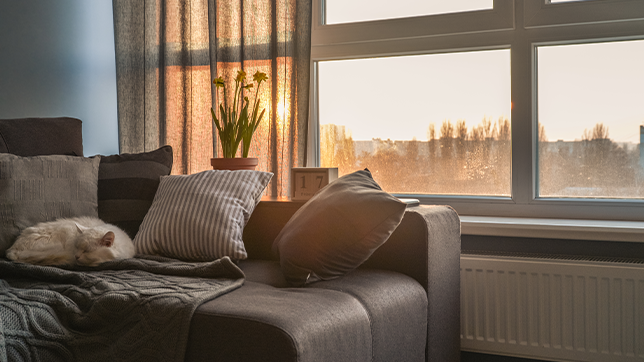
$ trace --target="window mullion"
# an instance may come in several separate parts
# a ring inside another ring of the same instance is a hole
[[[536,180],[536,160],[533,132],[536,117],[533,111],[535,102],[533,90],[534,79],[533,74],[533,48],[527,33],[523,28],[523,10],[518,3],[515,15],[516,27],[511,49],[511,61],[512,135],[512,197],[515,203],[524,205],[529,203],[534,199]]]

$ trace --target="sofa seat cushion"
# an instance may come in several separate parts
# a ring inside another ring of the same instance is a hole
[[[246,275],[246,282],[241,288],[202,305],[196,311],[192,319],[186,361],[214,360],[232,361],[424,361],[427,326],[427,300],[424,288],[414,280],[402,274],[382,270],[358,269],[341,278],[313,284],[304,288],[290,288],[280,271],[279,262],[248,260],[238,263]]]
[[[298,361],[369,361],[371,354],[370,325],[368,315],[356,299],[344,293],[319,289],[315,290],[276,288],[264,284],[247,281],[241,288],[202,305],[196,310],[191,323],[187,353],[187,361],[273,361],[277,362]]]
[[[257,260],[250,259],[238,261],[238,265],[245,274],[246,278],[245,280],[269,285],[278,288],[289,288],[293,287],[286,279],[280,267],[279,261],[271,260]]]
[[[389,271],[373,269],[358,269],[340,278],[330,281],[321,281],[310,286],[314,289],[324,289],[342,292],[350,295],[357,299],[370,315],[373,362],[386,362],[425,361],[425,355],[427,324],[427,310],[428,306],[426,292],[418,282],[400,273]]]

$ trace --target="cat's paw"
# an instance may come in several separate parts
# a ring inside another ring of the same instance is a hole
[[[6,255],[7,258],[13,261],[15,261],[19,260],[19,252],[15,250],[11,249],[9,250],[7,250]]]

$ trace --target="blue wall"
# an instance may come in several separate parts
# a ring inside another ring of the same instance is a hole
[[[118,134],[112,0],[0,0],[0,118],[70,116],[83,120],[84,152],[86,156],[97,154],[118,154]]]

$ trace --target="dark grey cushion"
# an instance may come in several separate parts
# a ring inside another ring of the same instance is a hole
[[[98,213],[100,219],[124,229],[133,240],[136,235],[143,220],[151,205],[160,182],[160,177],[169,175],[171,171],[173,162],[173,155],[171,146],[165,146],[153,151],[134,154],[125,154],[106,156],[101,157],[98,179]]]
[[[4,119],[0,120],[0,153],[10,153],[22,156],[51,155],[55,154],[83,156],[82,131],[82,123],[79,119],[67,117],[60,117],[56,118],[38,118]]]
[[[0,256],[4,256],[5,252],[13,243],[22,230],[37,223],[66,217],[87,216],[97,217],[97,185],[100,157],[91,158],[57,155],[26,157],[22,157],[6,153],[0,153],[0,220]]]
[[[294,285],[302,285],[316,281],[333,279],[343,275],[359,266],[381,245],[385,242],[401,221],[406,207],[404,203],[382,190],[372,177],[368,169],[346,175],[331,183],[321,190],[295,213],[274,241],[273,251],[279,254],[281,266],[287,280]]]

